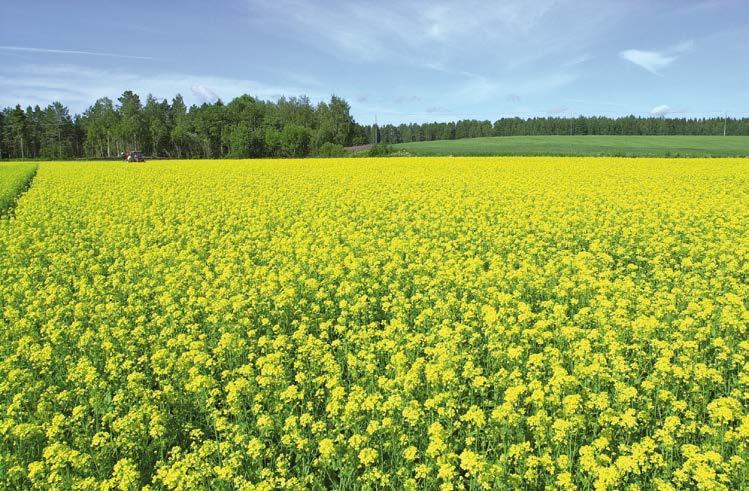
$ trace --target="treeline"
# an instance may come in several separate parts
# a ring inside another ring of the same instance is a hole
[[[113,158],[126,151],[139,149],[149,156],[180,158],[215,158],[337,156],[345,154],[343,147],[368,143],[404,143],[418,141],[447,140],[488,136],[573,135],[723,135],[749,135],[749,118],[675,118],[630,116],[615,118],[595,116],[532,118],[503,118],[492,122],[488,120],[461,120],[456,122],[373,126],[362,126],[356,123],[345,100],[334,95],[329,102],[312,104],[307,97],[283,97],[274,102],[261,100],[248,95],[239,96],[226,104],[220,100],[188,107],[179,94],[169,101],[148,95],[144,103],[133,91],[126,91],[115,102],[108,98],[101,98],[80,115],[72,115],[64,105],[56,101],[44,108],[37,106],[23,109],[20,105],[0,111],[0,159],[29,159]]]
[[[724,127],[726,135],[749,135],[749,118],[677,118],[628,116],[616,118],[593,116],[581,116],[573,118],[552,117],[524,118],[502,118],[493,123],[488,120],[462,120],[455,122],[437,123],[386,125],[378,127],[366,126],[365,130],[370,143],[378,142],[392,144],[419,141],[447,140],[478,137],[497,136],[570,135],[723,135]]]
[[[45,108],[37,106],[23,109],[20,105],[0,111],[0,158],[22,159],[27,158],[41,159],[100,158],[115,157],[124,151],[139,150],[150,156],[181,158],[303,157],[310,155],[341,155],[345,146],[367,143],[366,131],[351,116],[349,103],[334,95],[329,101],[313,105],[307,97],[280,98],[277,102],[260,100],[244,94],[225,104],[221,101],[187,107],[181,95],[176,95],[171,102],[148,95],[144,104],[138,95],[128,90],[114,102],[108,98],[99,99],[81,115],[71,115],[66,107],[57,101]]]

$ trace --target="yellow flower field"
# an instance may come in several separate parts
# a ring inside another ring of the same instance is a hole
[[[141,163],[41,163],[32,185],[10,217],[0,219],[0,488],[5,489],[452,489],[740,489],[749,486],[749,161],[740,159],[492,158],[387,159],[145,162]]]

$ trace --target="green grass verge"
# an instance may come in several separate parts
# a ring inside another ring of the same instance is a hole
[[[29,184],[35,173],[37,168],[37,163],[0,163],[0,213],[3,213],[13,206],[19,194],[24,191]]]
[[[415,155],[425,156],[432,155],[455,155],[466,156],[489,155],[538,155],[561,156],[611,156],[644,157],[724,157],[749,156],[749,136],[558,136],[514,136],[512,137],[487,137],[453,140],[442,140],[426,142],[416,142],[392,145],[392,149],[405,151]]]

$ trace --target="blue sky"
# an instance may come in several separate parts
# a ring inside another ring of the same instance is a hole
[[[190,0],[122,1],[1,0],[0,5],[0,106],[45,104],[58,99],[78,113],[103,95],[115,99],[126,89],[167,99],[180,92],[189,104],[220,98],[226,101],[244,92],[270,100],[282,95],[307,94],[315,102],[334,93],[347,99],[358,122],[403,122],[443,121],[464,118],[495,119],[502,116],[543,116],[653,114],[686,117],[749,114],[749,3],[738,0],[673,1],[665,0],[548,0],[488,2],[468,0],[360,1],[230,0],[211,2]]]

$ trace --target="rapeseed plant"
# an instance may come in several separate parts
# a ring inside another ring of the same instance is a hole
[[[495,158],[394,159],[166,162],[126,165],[118,163],[41,163],[32,186],[9,216],[0,221],[0,489],[305,489],[374,487],[416,489],[738,489],[749,487],[749,192],[749,168],[743,159]]]

